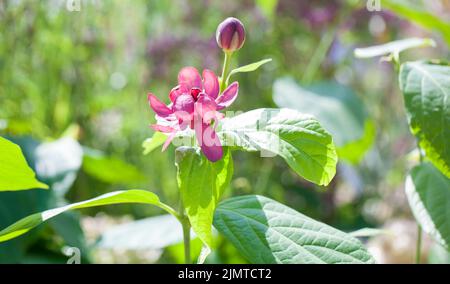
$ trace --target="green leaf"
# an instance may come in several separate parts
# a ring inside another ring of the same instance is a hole
[[[284,264],[303,263],[328,263],[332,264],[345,263],[373,263],[374,261],[372,257],[363,246],[360,241],[343,232],[308,217],[276,201],[262,196],[250,195],[227,199],[220,203],[214,217],[214,225],[242,254],[248,260],[252,263],[280,263]]]
[[[431,46],[433,47],[437,45],[432,39],[426,38],[409,38],[407,39],[397,40],[384,44],[363,48],[355,48],[354,53],[355,57],[360,58],[368,58],[375,57],[392,54],[397,55],[401,52],[408,49],[420,47],[427,47]]]
[[[121,183],[133,183],[144,180],[145,176],[141,172],[141,171],[134,166],[114,157],[110,157],[93,155],[86,155],[85,153],[83,160],[83,170],[88,174],[101,181],[114,184]]]
[[[1,231],[0,232],[0,243],[17,237],[24,234],[42,223],[64,212],[71,210],[107,205],[127,203],[138,203],[155,205],[165,210],[169,213],[177,216],[174,210],[168,206],[160,202],[159,198],[154,193],[143,190],[128,190],[124,191],[117,191],[105,194],[92,199],[41,212],[33,214],[22,219]]]
[[[25,190],[21,191],[0,191],[0,229],[6,227],[24,216],[26,216],[36,212],[42,211],[54,204],[54,191],[50,190]],[[39,240],[43,230],[36,230],[25,236],[6,243],[0,243],[0,263],[17,263],[22,262],[31,245],[35,244]],[[25,156],[27,152],[24,150]]]
[[[40,182],[35,178],[35,174],[31,168],[28,165],[19,146],[0,136],[0,191],[13,191],[40,188],[48,189],[48,186]]]
[[[401,0],[383,0],[383,7],[392,11],[396,14],[409,20],[419,25],[428,30],[440,32],[443,36],[449,46],[450,44],[450,24],[429,12],[424,5],[417,5],[417,3],[411,3],[411,1]]]
[[[238,73],[251,72],[256,70],[263,65],[271,61],[272,61],[271,57],[270,59],[266,59],[256,62],[243,66],[237,68],[232,70],[229,74],[227,78],[227,81],[228,83],[231,77],[231,76]]]
[[[155,132],[153,136],[151,138],[147,138],[143,143],[142,146],[144,149],[143,154],[146,155],[150,153],[154,150],[160,146],[164,144],[164,143],[167,139],[167,135],[164,134],[160,132]]]
[[[411,170],[410,175],[406,178],[405,190],[412,212],[424,231],[434,237],[441,245],[450,250],[450,179],[445,176],[430,163],[422,163]]]
[[[320,185],[327,185],[331,181],[335,174],[336,170],[337,156],[335,147],[331,136],[320,124],[313,116],[303,114],[295,110],[283,108],[285,109],[257,109],[244,113],[223,121],[222,128],[219,134],[221,137],[224,145],[235,145],[240,149],[247,151],[261,151],[261,156],[271,156],[278,155],[284,158],[287,163],[294,171],[305,179]]]
[[[191,225],[193,230],[206,246],[212,248],[212,226],[214,210],[223,192],[230,182],[233,172],[233,163],[231,153],[226,147],[223,147],[224,153],[223,158],[215,163],[211,162],[197,149],[189,147],[179,147],[176,151],[176,163],[178,171],[177,177],[182,200],[184,206]]]
[[[332,134],[334,142],[337,147],[338,156],[342,159],[354,164],[360,161],[363,156],[373,143],[375,132],[375,128],[372,121],[368,116],[367,112],[364,105],[357,95],[349,88],[334,82],[322,82],[306,87],[299,86],[292,78],[287,77],[275,80],[273,91],[273,98],[276,104],[281,107],[291,108],[304,113],[308,113],[314,115],[327,130]]]
[[[450,97],[450,65],[436,64],[429,62],[415,61],[417,62],[407,62],[401,65],[400,69],[399,78],[400,87],[403,93],[406,108],[411,131],[419,140],[420,147],[424,150],[428,159],[440,170],[448,177],[450,177]]]
[[[373,228],[363,228],[356,231],[349,233],[350,236],[355,237],[360,237],[358,238],[365,237],[372,237],[384,234],[390,234],[392,233],[386,230]]]

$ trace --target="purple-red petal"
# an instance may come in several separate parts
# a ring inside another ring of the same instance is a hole
[[[219,96],[216,100],[217,106],[217,110],[220,110],[225,108],[231,105],[235,100],[237,98],[239,86],[238,82],[234,82],[230,85],[229,85],[227,89],[223,92],[221,96]]]
[[[151,93],[149,93],[148,96],[148,100],[150,104],[150,106],[157,115],[161,117],[166,117],[172,114],[174,112],[169,108],[155,96]]]
[[[179,122],[180,128],[184,130],[186,127],[190,126],[190,123],[193,118],[195,103],[195,101],[191,95],[185,94],[181,94],[183,95],[178,96],[175,101],[172,108],[173,108],[174,113],[177,118]]]
[[[170,97],[171,102],[174,102],[179,95],[186,93],[190,92],[189,91],[185,86],[178,85],[171,90],[169,94],[169,99]]]
[[[203,122],[200,117],[195,123],[195,129],[197,141],[202,151],[209,161],[215,162],[221,159],[223,155],[223,151],[220,140],[217,134],[212,127],[207,124]]]
[[[180,86],[185,88],[189,90],[193,88],[202,88],[202,80],[200,75],[196,68],[192,67],[185,67],[180,70],[180,71],[178,75],[178,82]]]
[[[216,99],[219,93],[219,82],[217,77],[213,71],[206,69],[202,72],[203,78],[203,85],[205,93],[209,96],[215,99]]]
[[[195,114],[203,118],[203,120],[209,122],[211,118],[215,117],[216,108],[217,110],[217,105],[214,99],[205,94],[201,94],[195,104]]]

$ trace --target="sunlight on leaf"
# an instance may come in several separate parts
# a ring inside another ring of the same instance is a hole
[[[407,62],[401,65],[399,75],[399,82],[403,95],[411,131],[418,138],[420,146],[426,153],[426,158],[430,160],[434,165],[448,177],[450,177],[450,96],[450,65],[430,62],[417,61],[415,62]]]
[[[272,59],[265,59],[260,61],[243,66],[237,68],[232,70],[229,74],[227,78],[227,83],[228,83],[232,75],[239,73],[251,72],[256,70],[263,65],[267,63],[272,61]]]
[[[385,234],[394,234],[391,232],[386,230],[373,228],[363,228],[356,231],[350,232],[349,235],[353,237],[363,238],[364,237],[372,237]]]
[[[449,217],[450,207],[450,179],[445,176],[430,163],[424,163],[413,168],[406,180],[405,186],[405,190],[411,210],[424,231],[432,236],[443,246],[450,250],[450,221]]]
[[[20,147],[8,140],[0,136],[0,191],[11,191],[24,190],[38,188],[48,189],[47,185],[38,181],[33,170],[29,167]]]
[[[214,226],[252,263],[280,263],[284,264],[317,263],[341,264],[346,263],[374,263],[374,260],[364,247],[360,241],[334,228],[310,218],[278,202],[263,196],[253,195],[247,195],[228,199],[220,203],[214,217]]]
[[[162,146],[167,139],[167,135],[164,134],[160,132],[155,132],[153,136],[151,138],[147,138],[143,143],[142,146],[144,149],[143,154],[146,155],[150,153],[160,146]]]
[[[218,202],[223,192],[228,186],[233,174],[233,162],[231,154],[227,147],[224,147],[224,154],[222,159],[214,163],[209,161],[198,149],[187,147],[179,147],[176,151],[177,178],[183,204],[193,230],[206,246],[211,248],[213,244],[212,229],[213,215]]]
[[[237,145],[238,149],[246,151],[260,151],[260,155],[266,157],[272,157],[276,155],[283,157],[290,167],[299,175],[307,180],[320,185],[328,185],[333,178],[336,172],[337,156],[332,136],[327,132],[313,116],[304,114],[294,110],[285,108],[281,109],[267,109],[256,109],[233,117],[224,121],[221,130],[219,134],[222,138],[224,145]]]
[[[1,231],[0,232],[0,243],[14,238],[24,234],[44,222],[62,213],[70,210],[86,208],[107,205],[127,203],[136,203],[156,205],[171,214],[176,215],[175,211],[168,206],[159,201],[158,196],[151,192],[143,190],[128,190],[124,191],[117,191],[108,193],[89,200],[71,204],[61,207],[44,211],[40,213],[36,213],[20,220]]]
[[[396,14],[401,16],[412,22],[416,23],[426,29],[433,31],[437,31],[442,34],[446,42],[450,45],[450,23],[443,20],[429,12],[424,5],[418,5],[417,1],[414,3],[410,3],[413,1],[405,0],[383,0],[383,7],[392,11]]]
[[[408,49],[422,47],[435,47],[436,45],[435,41],[431,39],[427,38],[407,38],[409,39],[398,40],[390,42],[385,44],[379,45],[363,48],[355,48],[354,53],[355,57],[360,58],[370,58],[375,57],[392,54],[398,54],[403,51]]]

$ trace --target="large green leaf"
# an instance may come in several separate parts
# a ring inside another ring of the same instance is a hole
[[[412,133],[418,137],[421,148],[426,152],[426,157],[440,170],[448,177],[450,177],[450,95],[450,66],[445,64],[436,64],[429,62],[418,61],[416,62],[407,62],[401,65],[399,77],[400,87],[403,93],[410,126]]]
[[[68,190],[76,176],[76,172],[81,164],[81,148],[76,141],[57,142],[41,143],[29,137],[7,137],[21,148],[25,158],[30,167],[35,171],[38,178],[50,185],[50,190],[35,190],[0,192],[0,228],[4,228],[24,216],[53,207],[64,202],[62,195]],[[86,245],[83,233],[79,224],[79,216],[71,212],[63,214],[52,220],[48,226],[40,226],[39,230],[35,230],[23,237],[4,243],[0,243],[0,263],[23,263],[33,253],[30,251],[37,251],[39,258],[49,254],[39,248],[47,246],[48,234],[50,227],[58,235],[63,238],[66,245],[78,247],[83,251],[83,262],[88,261],[89,249]],[[53,250],[59,251],[61,247],[57,244],[52,246]]]
[[[158,206],[165,210],[171,214],[175,212],[168,206],[160,202],[159,198],[154,193],[143,190],[127,190],[125,191],[117,191],[105,194],[92,199],[76,203],[53,209],[48,210],[28,216],[18,221],[0,232],[0,243],[17,237],[24,234],[40,224],[64,212],[71,210],[107,205],[126,203],[135,203],[150,204]]]
[[[372,120],[368,117],[367,112],[362,102],[351,89],[347,87],[334,82],[322,82],[309,86],[306,88],[299,86],[293,79],[288,77],[279,79],[275,81],[273,89],[273,98],[276,104],[281,107],[291,108],[304,113],[308,113],[314,115],[320,122],[333,136],[334,143],[336,144],[339,158],[343,159],[349,162],[354,163],[358,162],[363,156],[366,151],[370,148],[373,142],[375,131]]]
[[[12,191],[36,188],[43,188],[47,190],[48,186],[40,182],[35,178],[35,174],[31,168],[28,165],[19,146],[0,136],[0,191]]]
[[[198,149],[189,147],[179,147],[176,151],[176,161],[178,172],[177,178],[183,204],[193,230],[202,241],[206,245],[210,248],[212,245],[212,224],[214,211],[221,196],[225,188],[229,185],[233,172],[233,163],[230,151],[224,146],[224,154],[222,159],[214,163],[209,161]]]
[[[398,40],[394,41],[384,44],[362,48],[356,48],[354,51],[355,56],[359,58],[368,58],[386,55],[393,54],[397,56],[401,52],[408,49],[413,48],[422,47],[435,46],[436,44],[432,39],[424,38],[408,38],[406,39]]]
[[[411,172],[406,181],[405,189],[409,204],[416,219],[422,227],[424,231],[431,235],[441,244],[448,249],[450,249],[450,179],[445,176],[430,163],[422,163],[411,170]]]
[[[374,261],[372,257],[363,246],[360,241],[343,232],[308,217],[280,203],[266,197],[253,195],[230,198],[220,203],[214,217],[214,225],[251,263],[281,263],[285,264],[300,263],[373,263]]]
[[[289,109],[256,109],[225,120],[223,122],[221,131],[219,132],[225,145],[236,146],[240,149],[248,151],[260,151],[262,156],[270,156],[279,155],[284,158],[289,165],[297,174],[310,181],[320,185],[327,185],[335,175],[336,169],[337,157],[335,148],[331,135],[324,129],[314,117]]]
[[[416,0],[416,3],[410,3],[413,1],[403,0],[383,0],[382,3],[383,7],[392,11],[396,14],[409,20],[429,30],[434,31],[441,33],[445,40],[450,46],[450,23],[443,20],[429,12],[424,5],[418,5]],[[428,1],[424,1],[424,3]]]

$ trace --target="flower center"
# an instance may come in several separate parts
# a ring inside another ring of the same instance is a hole
[[[198,97],[201,92],[201,89],[197,88],[192,88],[190,92],[190,95],[195,99],[193,100],[197,101]]]

